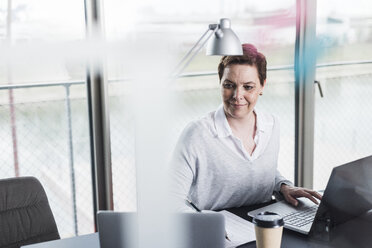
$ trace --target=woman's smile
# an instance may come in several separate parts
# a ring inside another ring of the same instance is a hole
[[[237,104],[231,103],[231,105],[235,108],[242,108],[247,106],[248,104],[247,103],[243,104]]]

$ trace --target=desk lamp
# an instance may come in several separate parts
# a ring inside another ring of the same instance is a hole
[[[209,40],[206,51],[206,55],[219,55],[223,56],[228,55],[243,55],[241,43],[239,39],[236,34],[232,31],[230,19],[222,18],[219,24],[210,24],[206,32],[205,32],[191,49],[182,59],[176,67],[174,71],[176,77],[178,77],[193,59],[200,50],[205,44]],[[200,44],[201,44],[197,50],[196,47]],[[210,39],[212,35],[214,35],[212,39]]]

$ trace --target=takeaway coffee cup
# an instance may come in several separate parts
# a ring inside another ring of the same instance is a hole
[[[270,212],[266,212],[268,211],[257,214],[253,219],[253,223],[255,224],[255,228],[256,240],[257,248],[278,248],[281,246],[281,242],[284,223],[283,218],[279,215],[275,213]]]

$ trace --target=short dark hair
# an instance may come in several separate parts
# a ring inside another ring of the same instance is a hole
[[[262,86],[264,85],[264,81],[266,80],[267,64],[265,56],[261,53],[257,51],[257,49],[254,45],[250,44],[244,44],[242,45],[243,51],[243,55],[241,56],[223,56],[218,66],[218,72],[220,81],[221,80],[223,76],[225,68],[226,68],[230,65],[237,64],[245,64],[249,65],[254,66],[257,68],[259,79]]]

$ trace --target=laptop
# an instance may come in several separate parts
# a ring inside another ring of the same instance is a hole
[[[113,247],[117,248],[121,248],[138,247],[138,240],[137,238],[138,234],[137,213],[133,212],[124,212],[102,211],[98,211],[97,216],[97,222],[100,244],[100,248],[109,248]]]
[[[202,212],[203,213],[193,212],[186,212],[174,214],[172,215],[177,222],[181,224],[182,229],[180,239],[177,243],[177,248],[187,248],[191,247],[196,248],[203,248],[208,247],[221,248],[225,248],[225,223],[224,216],[220,213],[210,211]],[[129,248],[127,247],[133,248],[138,247],[138,234],[137,213],[129,212],[99,211],[97,214],[99,237],[101,248]],[[168,237],[173,234],[166,234],[164,238]],[[153,228],[157,228],[155,225]]]
[[[330,233],[332,228],[346,222],[367,212],[372,209],[372,155],[334,168],[333,169],[325,190],[323,194],[322,200],[319,205],[315,204],[307,198],[298,198],[299,203],[296,208],[284,201],[280,201],[262,208],[247,213],[251,217],[255,217],[258,213],[266,211],[274,212],[280,214],[283,218],[285,223],[284,228],[285,228],[323,240],[330,240]]]

